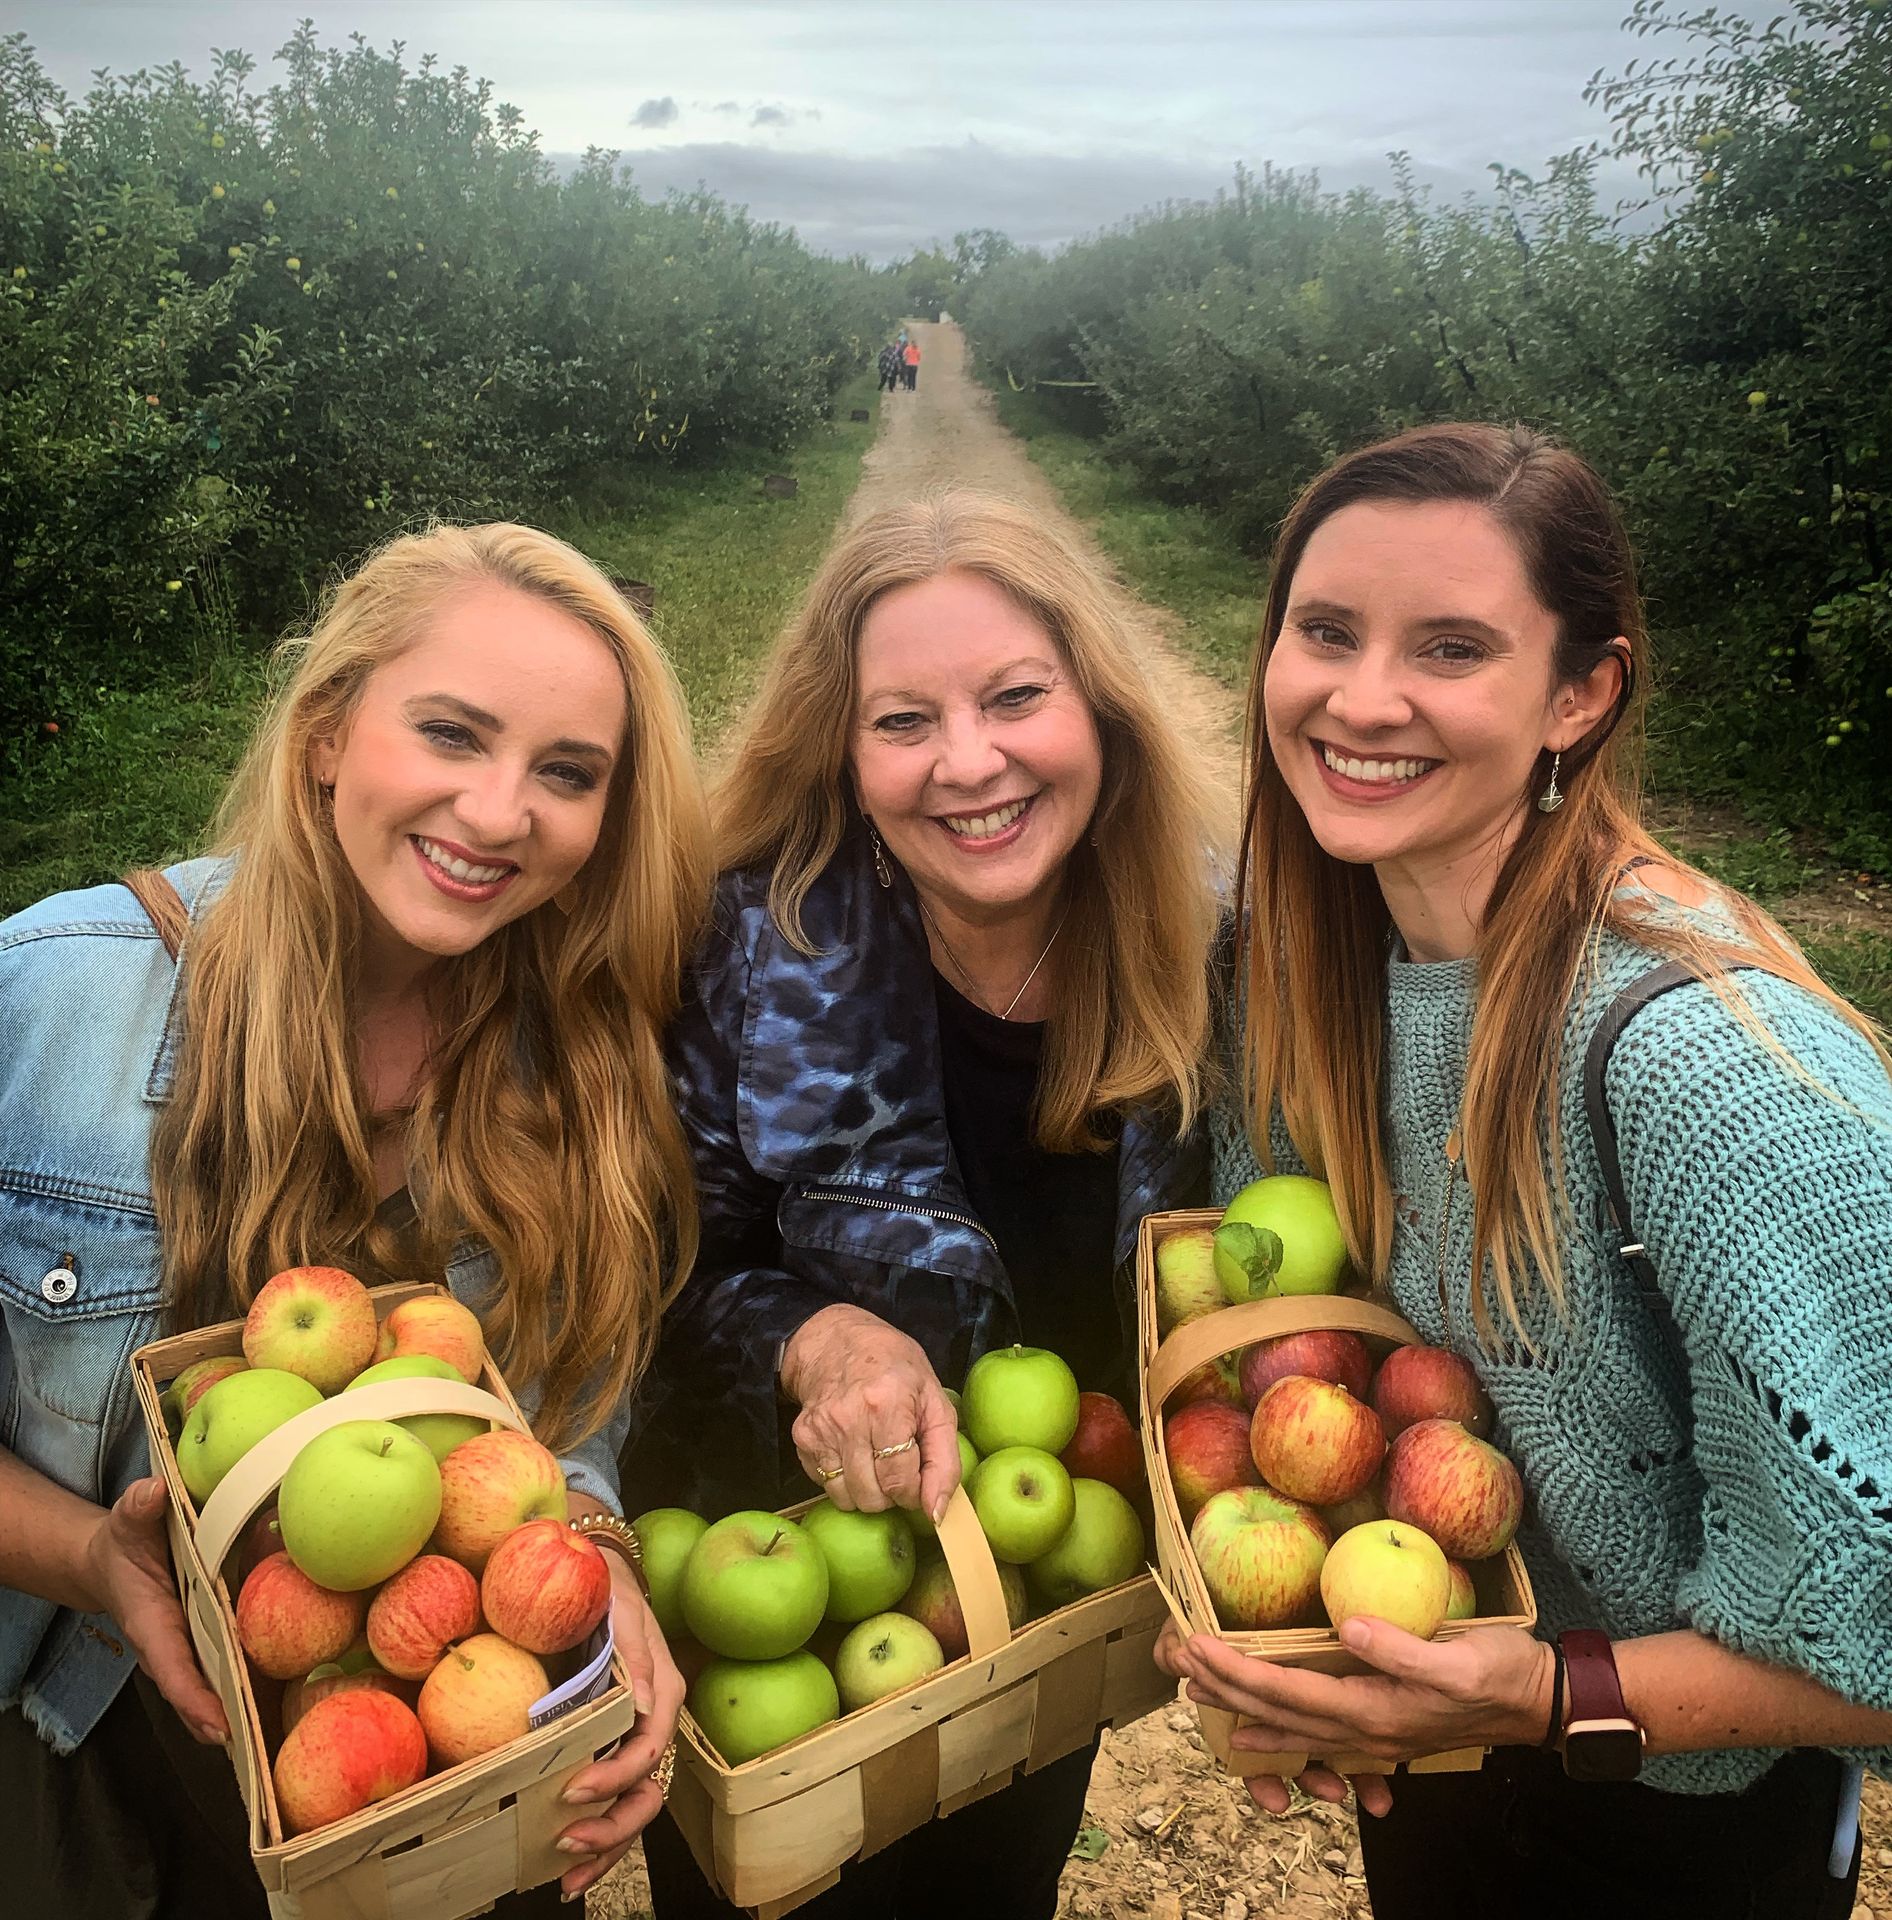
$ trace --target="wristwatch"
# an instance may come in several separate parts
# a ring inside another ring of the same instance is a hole
[[[567,1524],[572,1531],[617,1554],[630,1567],[638,1587],[647,1601],[650,1596],[650,1587],[644,1570],[641,1544],[634,1529],[620,1517],[606,1513],[594,1513],[570,1519]]]
[[[1640,1773],[1646,1741],[1644,1730],[1627,1710],[1609,1637],[1601,1631],[1585,1629],[1562,1633],[1558,1643],[1563,1656],[1565,1711],[1559,1744],[1567,1777],[1584,1782],[1632,1782]]]

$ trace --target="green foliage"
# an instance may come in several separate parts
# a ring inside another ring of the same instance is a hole
[[[1628,31],[1681,48],[1590,86],[1613,120],[1612,151],[1643,170],[1649,199],[1620,221],[1597,204],[1595,150],[1553,158],[1538,178],[1500,167],[1487,200],[1434,205],[1395,155],[1390,192],[1331,195],[1308,176],[1245,172],[1212,205],[1163,207],[1048,259],[1029,252],[996,261],[959,300],[993,382],[1036,386],[1155,496],[1211,508],[1258,550],[1302,483],[1336,453],[1398,427],[1451,416],[1526,421],[1560,434],[1590,457],[1616,488],[1635,529],[1660,648],[1662,749],[1702,793],[1796,798],[1802,818],[1892,826],[1892,617],[1886,548],[1892,499],[1892,286],[1884,267],[1892,227],[1892,8],[1877,0],[1802,0],[1766,27],[1729,14],[1637,0]]]
[[[0,760],[17,763],[32,730],[74,715],[105,686],[132,687],[301,609],[323,576],[376,541],[430,518],[542,517],[611,476],[711,465],[738,447],[787,447],[823,418],[888,321],[890,288],[862,265],[833,263],[703,193],[644,201],[611,154],[595,152],[561,181],[514,110],[497,104],[487,83],[354,40],[326,49],[306,22],[280,52],[276,83],[258,92],[247,56],[221,52],[201,82],[177,66],[99,81],[81,103],[52,87],[21,35],[0,38],[0,638]]]

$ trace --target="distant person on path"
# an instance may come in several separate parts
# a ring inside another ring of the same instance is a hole
[[[902,381],[903,365],[902,349],[898,343],[889,343],[882,348],[878,357],[878,391],[895,391]]]
[[[917,342],[908,339],[903,351],[904,379],[905,386],[908,391],[916,390],[921,353]]]

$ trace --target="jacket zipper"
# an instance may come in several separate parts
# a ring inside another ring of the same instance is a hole
[[[997,1251],[994,1236],[977,1220],[966,1212],[914,1202],[896,1202],[845,1190],[807,1189],[801,1197],[808,1200],[850,1204],[893,1213],[911,1213],[954,1223],[976,1233]]]

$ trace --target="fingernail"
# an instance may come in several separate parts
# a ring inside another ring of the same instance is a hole
[[[1362,1651],[1370,1641],[1370,1632],[1362,1618],[1354,1617],[1344,1622],[1338,1634],[1343,1643],[1351,1650]]]
[[[950,1503],[950,1494],[938,1500],[932,1510],[931,1517],[936,1528],[942,1523]]]
[[[557,1850],[568,1854],[590,1856],[595,1852],[583,1842],[568,1836],[561,1838],[555,1843]]]
[[[590,1803],[595,1796],[575,1782],[561,1794],[562,1804],[576,1806]]]
[[[634,1707],[639,1717],[647,1717],[654,1711],[654,1703],[651,1695],[645,1690],[634,1687],[633,1692]]]

